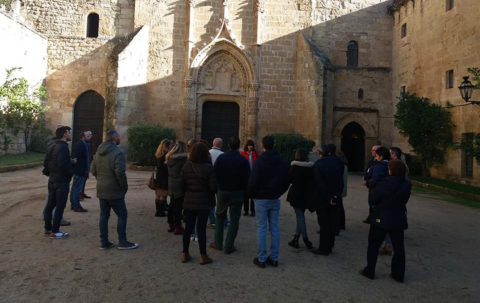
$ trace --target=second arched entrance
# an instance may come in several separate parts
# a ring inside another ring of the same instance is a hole
[[[348,167],[349,171],[363,171],[364,167],[365,155],[365,131],[357,122],[352,122],[347,124],[342,131],[341,150],[344,154],[348,161]]]
[[[72,139],[74,143],[80,139],[80,131],[92,131],[93,135],[91,143],[92,145],[92,154],[96,152],[97,147],[102,143],[103,137],[104,113],[105,102],[103,97],[95,91],[87,91],[80,95],[76,101],[74,106],[73,123],[73,134]]]
[[[202,113],[202,117],[201,138],[208,141],[211,144],[214,138],[219,137],[223,139],[224,143],[224,149],[226,148],[229,138],[233,136],[239,137],[239,114],[240,110],[238,104],[234,102],[228,102],[208,101],[203,104]]]

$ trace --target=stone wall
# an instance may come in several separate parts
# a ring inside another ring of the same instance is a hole
[[[394,12],[392,71],[393,99],[392,103],[396,103],[401,87],[405,86],[407,91],[416,93],[417,95],[430,98],[434,103],[446,106],[448,102],[456,106],[450,109],[455,126],[454,137],[456,141],[460,140],[462,133],[480,133],[480,106],[465,105],[459,93],[458,87],[463,81],[462,77],[468,74],[466,68],[471,67],[480,67],[480,22],[478,18],[478,12],[480,8],[480,2],[476,0],[455,1],[455,8],[446,11],[446,1],[428,0],[414,1],[409,1]],[[449,149],[447,153],[447,160],[445,164],[432,170],[433,176],[444,178],[461,179],[461,152]],[[411,152],[411,148],[406,141],[398,132],[394,132],[394,145],[398,145],[407,152]],[[465,181],[480,184],[480,165],[474,160],[474,177]],[[454,71],[454,83],[453,88],[446,88],[446,73],[449,69]],[[407,31],[405,37],[401,38],[401,27],[405,23]],[[480,100],[480,94],[477,90],[474,94],[474,100]]]

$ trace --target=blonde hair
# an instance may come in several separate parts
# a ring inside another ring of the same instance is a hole
[[[163,139],[160,143],[156,151],[155,156],[158,160],[160,158],[168,152],[168,148],[170,147],[171,143],[171,141],[167,139]]]
[[[187,149],[186,146],[186,144],[182,141],[178,141],[173,147],[166,155],[166,162],[168,162],[169,158],[175,154],[181,153],[185,153]]]

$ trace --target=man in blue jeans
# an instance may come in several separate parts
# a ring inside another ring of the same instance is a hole
[[[278,222],[280,206],[280,197],[288,188],[289,184],[288,171],[288,167],[278,152],[274,150],[274,138],[271,136],[267,136],[262,139],[263,151],[262,155],[255,161],[249,180],[247,190],[248,197],[254,199],[256,212],[257,234],[257,257],[254,258],[253,263],[261,268],[265,268],[265,263],[275,267],[278,266],[280,239]],[[267,258],[267,227],[269,227],[271,234],[271,239],[270,254]]]
[[[108,222],[110,215],[110,211],[112,208],[118,218],[117,225],[117,230],[119,243],[117,248],[121,250],[133,249],[138,248],[139,244],[128,242],[126,237],[127,211],[125,203],[125,195],[128,189],[127,177],[125,172],[126,168],[126,164],[124,154],[117,146],[120,142],[119,134],[114,130],[107,132],[106,141],[99,146],[91,168],[92,174],[97,178],[97,196],[100,201],[100,218],[99,223],[101,243],[100,249],[104,250],[113,248],[114,244],[108,240]]]
[[[71,209],[75,212],[87,212],[87,210],[80,205],[80,198],[85,181],[89,174],[90,166],[90,154],[88,142],[92,139],[92,131],[82,131],[80,135],[81,136],[80,140],[76,142],[72,149],[72,158],[76,158],[77,162],[74,168],[73,182],[72,182],[70,194]]]

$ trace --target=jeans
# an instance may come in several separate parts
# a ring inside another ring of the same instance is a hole
[[[127,213],[125,198],[121,199],[109,200],[99,199],[100,203],[100,217],[99,224],[101,244],[103,245],[107,245],[109,241],[108,238],[108,223],[110,215],[110,211],[112,208],[118,218],[117,223],[117,228],[118,238],[119,244],[123,244],[127,241],[126,237]]]
[[[389,231],[378,228],[371,225],[368,238],[367,261],[367,266],[364,271],[369,275],[374,276],[379,249],[388,231],[392,240],[393,254],[391,266],[391,273],[394,278],[403,281],[405,270],[405,258],[404,235],[404,230],[389,230]]]
[[[238,232],[240,216],[241,216],[241,211],[244,199],[244,191],[218,191],[217,196],[216,219],[217,223],[215,227],[215,244],[221,250],[223,246],[223,241],[224,223],[227,215],[227,211],[229,211],[231,221],[227,233],[224,250],[228,253],[234,249],[234,242]]]
[[[270,230],[271,236],[270,259],[278,262],[280,242],[279,227],[278,221],[280,208],[280,199],[255,199],[257,234],[257,256],[260,262],[265,262],[267,258],[267,223]]]
[[[190,238],[192,233],[194,232],[195,228],[198,236],[199,247],[201,255],[206,255],[206,227],[209,215],[210,210],[183,210],[186,218],[186,224],[185,231],[183,234],[183,252],[188,254],[189,250]]]
[[[42,212],[42,215],[45,221],[45,210],[46,206],[48,203],[49,195],[47,191],[46,203],[45,201],[45,206]],[[65,221],[63,216],[63,214],[60,222],[64,222]],[[52,211],[52,216],[54,212],[56,208],[55,207]]]
[[[304,212],[305,214],[305,209],[303,208],[296,208],[295,206],[294,211],[295,209],[296,219],[296,230],[295,235],[297,236],[302,235],[303,239],[307,239],[308,238],[305,221],[305,217]]]
[[[73,181],[71,187],[70,197],[71,209],[77,209],[81,208],[80,201],[80,196],[82,192],[83,187],[85,183],[85,178],[81,176],[77,175],[73,175]]]
[[[214,225],[216,222],[215,213],[215,209],[217,208],[213,207],[210,212],[209,215],[209,220],[211,225]]]
[[[51,230],[53,234],[59,232],[59,228],[68,197],[69,187],[69,183],[55,183],[48,181],[48,201],[44,210],[45,230]],[[53,222],[52,219],[52,213],[54,208],[55,210],[53,217]]]

